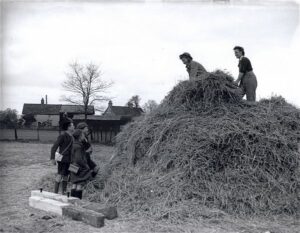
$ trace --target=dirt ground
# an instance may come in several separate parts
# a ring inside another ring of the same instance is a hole
[[[105,222],[105,227],[101,228],[95,228],[82,223],[31,208],[28,204],[28,200],[31,190],[41,188],[37,185],[41,177],[55,172],[56,168],[49,163],[50,144],[9,142],[0,142],[0,211],[0,232],[33,232],[37,233],[42,232],[75,232],[73,233],[90,232],[117,233],[124,232],[133,233],[156,232],[215,233],[284,233],[300,233],[300,220],[289,217],[280,217],[264,219],[259,218],[253,219],[237,219],[229,216],[225,216],[218,218],[212,216],[197,220],[191,220],[181,225],[175,225],[164,221],[155,222],[151,220],[128,215],[120,211],[117,219]],[[113,152],[114,148],[105,146],[94,145],[94,159],[99,163],[109,159]]]

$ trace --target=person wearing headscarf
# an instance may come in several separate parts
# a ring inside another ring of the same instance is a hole
[[[89,129],[87,123],[83,122],[81,122],[77,124],[76,129],[78,129],[82,130],[83,134],[84,134],[85,138],[82,142],[86,153],[86,156],[88,164],[91,170],[93,170],[92,174],[94,178],[95,175],[96,176],[99,170],[99,168],[96,163],[92,160],[91,155],[93,151],[93,149],[90,142],[89,143],[88,137],[89,133]]]
[[[252,65],[250,61],[246,56],[245,58],[245,53],[244,48],[239,46],[235,46],[234,49],[234,53],[237,59],[239,59],[238,68],[239,66],[239,74],[237,79],[236,82],[242,90],[242,96],[246,95],[246,97],[247,101],[251,101],[252,102],[256,101],[256,100],[257,78],[253,71]]]
[[[179,57],[183,63],[184,64],[186,65],[186,69],[189,75],[189,80],[193,81],[201,79],[201,75],[207,73],[206,69],[198,62],[194,61],[192,57],[189,53],[186,52],[182,54]]]
[[[82,199],[82,196],[83,188],[87,181],[91,179],[92,174],[92,170],[90,169],[87,161],[85,149],[83,143],[85,139],[84,133],[80,129],[76,129],[74,133],[73,132],[74,141],[72,149],[71,160],[71,164],[76,166],[79,170],[76,172],[71,171],[70,174],[70,180],[72,184],[71,195],[71,196],[76,197]]]

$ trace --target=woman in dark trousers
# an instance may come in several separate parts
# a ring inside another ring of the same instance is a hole
[[[59,187],[61,182],[62,184],[62,194],[65,194],[67,187],[68,178],[69,174],[69,171],[68,171],[71,159],[71,153],[73,141],[73,137],[72,135],[74,131],[74,126],[71,119],[65,119],[62,123],[62,129],[66,132],[64,132],[60,135],[58,137],[56,141],[53,145],[51,149],[51,156],[50,158],[53,164],[56,165],[56,162],[58,168],[56,177],[55,178],[55,183],[54,192],[58,194]],[[55,152],[56,152],[59,147],[59,153],[63,155],[62,160],[58,162],[59,161],[55,161]]]
[[[89,167],[86,156],[85,149],[83,143],[85,139],[85,137],[83,133],[80,129],[76,129],[73,135],[74,139],[71,158],[71,164],[76,165],[79,169],[77,173],[71,172],[70,176],[70,180],[72,183],[71,196],[75,197],[82,198],[82,194],[83,188],[87,181],[91,179],[92,171]]]
[[[242,96],[246,95],[247,102],[248,101],[256,101],[256,96],[257,80],[252,67],[250,60],[246,57],[245,58],[245,53],[243,48],[239,46],[235,46],[234,49],[235,56],[239,59],[239,65],[238,63],[239,71],[239,75],[237,80],[236,81],[237,84],[241,87],[242,91]]]
[[[88,140],[89,130],[88,125],[84,122],[80,122],[76,127],[76,129],[80,129],[83,133],[85,137],[85,138],[82,143],[83,143],[84,148],[86,153],[87,162],[89,166],[90,169],[93,170],[92,175],[94,177],[96,176],[99,170],[99,168],[96,163],[92,160],[91,155],[93,151],[92,147],[89,141]]]

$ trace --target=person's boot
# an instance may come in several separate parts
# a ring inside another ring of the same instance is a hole
[[[77,197],[76,193],[77,195],[76,190],[77,189],[71,189],[71,197]]]
[[[62,195],[65,195],[67,188],[67,181],[62,181]]]
[[[54,187],[54,193],[58,193],[59,189],[60,182],[55,182]]]
[[[77,197],[80,199],[82,199],[82,190],[76,190],[77,194]]]

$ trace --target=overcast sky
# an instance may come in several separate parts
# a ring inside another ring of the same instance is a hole
[[[124,105],[132,95],[139,95],[142,99],[142,104],[152,98],[159,103],[178,81],[188,78],[185,68],[178,58],[179,54],[186,51],[191,53],[195,60],[201,63],[210,71],[217,68],[229,70],[236,78],[238,73],[237,62],[232,49],[236,44],[245,47],[246,55],[251,61],[258,80],[257,97],[262,98],[277,94],[282,95],[289,101],[300,107],[299,56],[300,49],[299,6],[295,1],[264,1],[264,5],[256,1],[240,1],[234,0],[229,4],[225,4],[221,1],[205,1],[201,3],[177,1],[138,1],[134,3],[116,1],[112,3],[100,2],[46,2],[48,3],[10,1],[2,4],[2,44],[1,109],[12,108],[17,109],[21,114],[23,103],[40,103],[41,98],[48,94],[48,104],[58,104],[61,95],[66,94],[61,86],[70,63],[76,61],[83,64],[91,62],[101,65],[104,79],[113,81],[114,85],[108,94],[113,97],[113,105]]]

